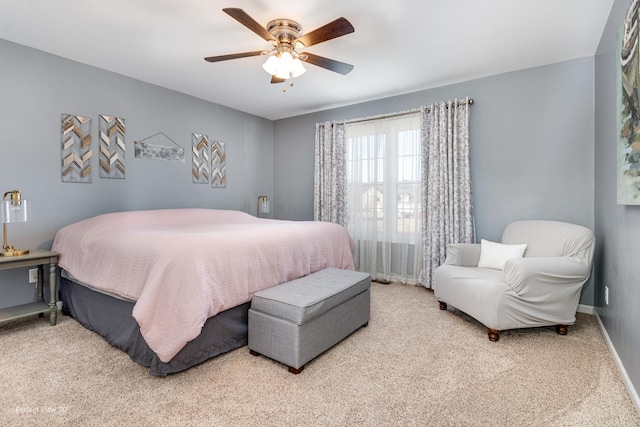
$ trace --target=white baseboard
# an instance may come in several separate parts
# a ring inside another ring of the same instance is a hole
[[[604,338],[606,344],[611,354],[615,364],[620,374],[632,401],[635,406],[638,413],[640,414],[640,399],[628,375],[606,330],[596,310],[593,310],[600,330]]]
[[[594,306],[586,305],[579,304],[577,308],[577,312],[589,314],[593,315],[597,313],[596,312]]]

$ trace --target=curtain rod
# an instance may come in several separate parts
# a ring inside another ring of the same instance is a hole
[[[405,115],[414,114],[421,111],[421,109],[414,109],[407,111],[382,115],[375,116],[371,117],[346,120],[342,123],[346,124],[350,124],[363,122],[385,118],[399,117]],[[459,106],[467,104],[470,106],[474,105],[474,98],[470,98],[467,100],[458,100],[457,105]],[[430,108],[426,106],[426,111],[430,113]]]

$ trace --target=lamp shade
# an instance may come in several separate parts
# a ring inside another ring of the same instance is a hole
[[[276,55],[271,55],[263,65],[263,69],[268,73],[272,75],[276,75],[279,65],[279,59]]]
[[[268,73],[280,79],[285,79],[293,77],[297,77],[305,73],[306,71],[301,61],[296,57],[295,59],[290,53],[285,51],[279,54],[270,56],[263,65],[263,69]]]
[[[259,213],[262,214],[268,214],[269,212],[269,201],[265,199],[261,201],[259,205]]]
[[[3,200],[0,218],[3,223],[25,222],[29,221],[31,206],[30,200],[26,199],[22,199],[18,200]]]
[[[280,62],[278,70],[275,77],[284,78],[288,78],[292,69],[293,63],[293,59],[292,54],[286,51],[280,54]]]
[[[267,217],[270,211],[268,199],[266,195],[263,195],[258,197],[257,210],[257,216],[260,217]]]
[[[306,71],[300,59],[297,58],[293,60],[292,65],[292,71],[293,77],[297,77],[305,73]]]

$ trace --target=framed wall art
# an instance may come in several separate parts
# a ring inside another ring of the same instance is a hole
[[[211,186],[214,188],[226,188],[226,163],[225,146],[224,142],[218,141],[213,141],[211,144]]]
[[[69,183],[91,183],[92,166],[91,168],[92,155],[91,118],[76,115],[66,114],[61,114],[61,176],[62,182]]]
[[[619,46],[617,58],[619,64],[618,77],[618,133],[617,156],[617,203],[621,205],[640,205],[640,114],[639,75],[640,70],[639,63],[640,57],[638,49],[640,49],[638,27],[639,0],[633,0],[625,16],[620,35]]]
[[[210,144],[208,135],[193,133],[192,136],[192,183],[201,183],[208,184],[210,177],[210,169],[211,165],[210,158]]]
[[[125,179],[125,153],[126,149],[125,142],[125,120],[121,118],[104,115],[99,115],[99,174],[101,178],[106,178]]]
[[[138,158],[158,160],[185,162],[184,149],[178,144],[162,132],[159,132],[139,141],[134,141],[134,156]]]

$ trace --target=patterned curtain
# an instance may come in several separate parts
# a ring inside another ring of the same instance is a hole
[[[422,217],[423,262],[420,283],[427,288],[431,288],[434,270],[445,261],[447,243],[475,243],[475,228],[474,224],[469,155],[469,98],[461,102],[457,100],[435,104],[422,108],[422,130],[423,134],[422,155],[423,168],[422,191],[423,196]]]
[[[314,220],[338,223],[346,228],[348,216],[346,210],[346,188],[345,137],[344,122],[325,122],[316,124],[315,153],[314,211]]]

